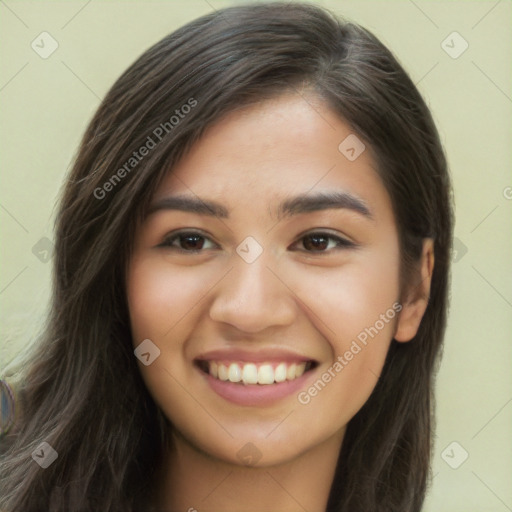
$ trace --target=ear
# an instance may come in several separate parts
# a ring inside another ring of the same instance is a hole
[[[414,338],[418,330],[419,326],[427,307],[429,299],[432,276],[434,265],[434,243],[432,238],[426,238],[423,242],[423,247],[420,265],[420,280],[419,284],[408,290],[402,304],[402,309],[397,324],[394,339],[399,342],[407,342]]]

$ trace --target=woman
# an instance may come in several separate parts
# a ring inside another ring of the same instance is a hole
[[[433,378],[445,328],[452,224],[450,185],[445,158],[431,115],[414,85],[390,52],[369,32],[311,5],[275,3],[224,9],[189,23],[150,48],[114,84],[88,127],[64,191],[57,220],[54,295],[46,334],[17,388],[17,421],[3,439],[1,509],[8,511],[240,510],[420,511],[427,485],[433,428]]]

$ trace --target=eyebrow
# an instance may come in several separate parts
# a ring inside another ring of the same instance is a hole
[[[203,215],[213,216],[221,218],[225,218],[229,217],[229,212],[224,206],[216,202],[195,197],[181,195],[179,196],[172,196],[166,197],[157,201],[150,206],[147,213],[148,216],[158,211],[165,210],[176,210]]]
[[[285,201],[278,207],[278,219],[294,215],[311,212],[329,209],[347,209],[356,212],[369,219],[373,218],[371,211],[365,202],[361,199],[347,192],[339,192],[322,192],[314,194],[303,194]]]
[[[363,200],[347,192],[322,192],[314,194],[303,194],[283,201],[278,207],[277,214],[278,220],[295,215],[329,209],[347,209],[355,212],[369,219],[373,218],[371,211]],[[214,201],[183,195],[165,197],[157,201],[150,206],[147,213],[148,216],[156,212],[164,210],[175,210],[221,218],[229,218],[229,211],[221,204]]]

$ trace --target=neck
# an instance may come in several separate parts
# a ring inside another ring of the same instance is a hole
[[[295,512],[307,510],[309,512],[325,512],[340,450],[344,431],[337,433],[322,443],[290,460],[277,465],[262,467],[254,467],[238,465],[216,459],[200,451],[180,436],[173,435],[173,447],[166,454],[156,488],[156,509],[168,511],[227,512],[260,512],[264,511]]]

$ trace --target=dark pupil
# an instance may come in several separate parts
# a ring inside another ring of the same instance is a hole
[[[182,248],[188,249],[192,249],[196,250],[201,249],[204,244],[204,238],[200,235],[187,235],[185,236],[180,236]]]
[[[304,247],[309,250],[312,249],[326,249],[328,246],[329,237],[322,235],[310,235],[304,238]]]

